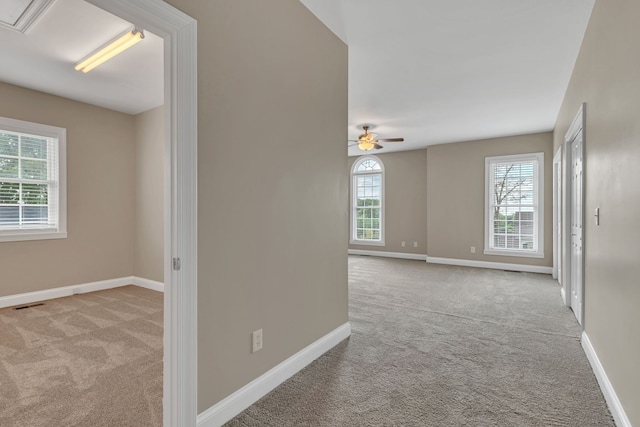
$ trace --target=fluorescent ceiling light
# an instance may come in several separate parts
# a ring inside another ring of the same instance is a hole
[[[144,37],[142,30],[133,29],[116,38],[76,65],[75,69],[84,73],[88,72],[134,45],[141,41]]]

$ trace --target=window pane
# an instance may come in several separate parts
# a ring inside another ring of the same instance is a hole
[[[31,160],[23,159],[21,163],[21,178],[26,179],[47,180],[47,164],[45,161],[35,160]]]
[[[0,182],[0,204],[18,204],[20,200],[19,188],[19,184],[15,183]]]
[[[19,153],[18,148],[18,135],[0,132],[0,155],[18,156]]]
[[[7,178],[18,178],[18,159],[2,157],[0,157],[0,177]]]
[[[25,206],[23,209],[23,222],[28,223],[39,223],[44,224],[48,223],[48,206]]]
[[[47,193],[48,189],[48,185],[44,184],[22,184],[22,190],[23,194],[22,196],[24,204],[35,205],[44,205],[48,203]]]
[[[47,140],[44,138],[40,138],[33,136],[23,136],[21,142],[21,156],[23,157],[39,159],[47,159]]]
[[[19,206],[0,206],[0,226],[2,225],[6,226],[7,225],[15,225],[19,224]]]

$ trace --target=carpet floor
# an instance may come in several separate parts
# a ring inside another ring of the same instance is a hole
[[[45,301],[43,305],[17,310],[11,307],[0,309],[0,427],[59,427],[82,426],[137,427],[162,426],[163,294],[135,286],[127,286],[119,288]]]
[[[558,284],[546,275],[427,264],[421,261],[352,256],[349,260],[349,313],[352,335],[228,423],[227,427],[250,426],[556,426],[594,427],[615,426],[580,343],[580,329],[571,311],[562,304]]]

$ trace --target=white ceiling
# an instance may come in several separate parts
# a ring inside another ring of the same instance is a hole
[[[145,30],[145,40],[86,74],[73,69],[76,63],[134,25],[81,0],[55,0],[39,19],[24,33],[0,27],[0,81],[26,87],[131,114],[136,114],[163,104],[163,40]]]
[[[349,139],[356,139],[362,132],[360,125],[370,124],[380,138],[405,137],[405,143],[386,143],[380,152],[415,149],[435,144],[548,131],[553,128],[595,0],[300,0],[349,47]],[[351,147],[348,155],[363,154],[357,147]]]
[[[360,125],[369,124],[380,138],[405,137],[404,143],[386,143],[380,152],[415,149],[434,144],[547,131],[552,130],[595,0],[300,0],[349,46],[349,138],[354,139],[362,132]],[[163,104],[163,40],[147,32],[144,41],[87,74],[75,71],[73,66],[87,55],[132,25],[81,0],[56,0],[26,33],[0,28],[0,80],[132,114],[138,113]],[[363,154],[357,147],[351,147],[348,155]]]

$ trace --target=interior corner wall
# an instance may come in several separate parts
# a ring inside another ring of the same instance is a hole
[[[172,5],[198,20],[198,412],[202,412],[314,342],[348,322],[347,271],[347,161],[348,47],[324,26],[301,2],[289,0],[238,0],[234,1],[168,0]],[[263,328],[263,350],[251,354],[251,332]]]
[[[121,277],[131,276],[133,272],[134,200],[134,121],[132,116],[60,97],[0,82],[0,116],[66,128],[67,132],[67,239],[59,239],[0,243],[0,262],[2,274],[0,285],[0,296],[4,296]]]
[[[584,328],[621,403],[632,426],[640,424],[640,368],[637,363],[640,352],[640,336],[637,331],[640,320],[640,270],[638,242],[640,238],[638,223],[640,216],[640,119],[640,82],[639,78],[640,58],[631,40],[640,40],[640,27],[638,23],[640,4],[637,0],[620,0],[613,2],[597,0],[573,72],[557,121],[554,134],[554,147],[560,147],[569,126],[582,102],[586,102],[585,153],[584,171],[585,189],[584,255],[585,259]],[[596,225],[592,215],[596,208],[600,208],[600,224]]]
[[[138,277],[164,283],[164,176],[165,154],[164,127],[164,107],[158,107],[134,116],[135,142],[135,202],[134,275]]]
[[[438,145],[427,147],[428,239],[428,256],[432,257],[541,266],[552,266],[552,172],[553,160],[551,132],[540,133]],[[544,258],[538,258],[484,255],[485,215],[485,157],[529,153],[544,152]],[[475,253],[470,252],[470,246],[475,246]]]
[[[359,245],[350,244],[348,249],[427,255],[427,149],[420,150],[406,151],[382,154],[371,153],[379,157],[384,166],[384,191],[385,203],[384,220],[385,246]],[[353,165],[360,157],[349,157],[347,173],[349,174]],[[352,196],[351,191],[351,185],[349,185],[349,201]],[[351,210],[349,209],[349,220],[351,221]],[[405,240],[405,248],[400,244]],[[414,247],[416,241],[418,246]]]

